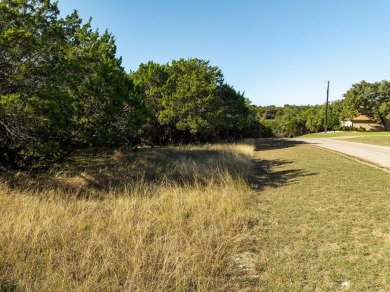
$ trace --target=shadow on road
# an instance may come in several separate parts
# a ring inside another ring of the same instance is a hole
[[[254,164],[254,175],[252,183],[252,188],[256,190],[261,190],[267,187],[274,187],[274,188],[293,183],[303,176],[313,176],[317,174],[303,169],[296,169],[289,167],[287,169],[284,167],[295,162],[292,160],[279,159],[273,160],[262,159],[260,153],[256,153],[253,160]],[[260,139],[256,141],[256,145],[255,152],[270,151],[294,147],[307,143],[300,141],[296,141],[288,139],[283,139]]]

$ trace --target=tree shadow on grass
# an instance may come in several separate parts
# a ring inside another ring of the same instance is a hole
[[[49,171],[38,173],[12,173],[2,179],[11,189],[38,193],[52,190],[82,198],[105,198],[108,192],[121,193],[131,193],[133,189],[139,190],[140,186],[150,190],[153,186],[165,185],[198,186],[207,185],[211,180],[218,181],[225,173],[234,179],[241,178],[250,166],[249,159],[243,155],[210,147],[190,146],[186,147],[167,147],[143,148],[136,150],[117,150],[81,151],[72,155],[57,165],[53,165]]]
[[[307,142],[281,138],[263,138],[265,139],[260,139],[256,140],[255,151],[263,151],[272,150],[283,149],[293,147],[304,144],[308,144],[306,143]]]
[[[12,189],[24,192],[37,193],[52,191],[79,198],[105,198],[108,192],[119,194],[131,194],[143,188],[149,193],[153,193],[153,187],[164,185],[197,186],[207,185],[211,181],[223,183],[224,175],[228,175],[234,179],[247,179],[255,190],[260,190],[267,186],[276,187],[293,182],[303,176],[316,175],[301,169],[283,169],[283,166],[293,162],[286,160],[275,160],[253,159],[251,168],[249,158],[243,154],[227,151],[222,147],[216,150],[211,146],[187,146],[185,147],[167,147],[143,148],[136,150],[98,150],[77,152],[57,165],[53,165],[49,171],[38,173],[11,173],[1,176],[0,179]],[[254,151],[258,152],[293,147],[304,143],[285,139],[257,139]]]
[[[257,159],[253,159],[254,165],[254,170],[251,184],[253,189],[257,190],[261,190],[267,187],[279,187],[285,185],[291,184],[298,180],[304,176],[314,176],[317,174],[303,169],[283,169],[283,167],[294,162],[295,161],[281,159],[273,160]],[[306,143],[301,141],[297,141],[286,139],[268,138],[270,139],[262,139],[256,140],[255,152],[278,150],[298,146]],[[281,170],[277,170],[278,168],[282,168]]]

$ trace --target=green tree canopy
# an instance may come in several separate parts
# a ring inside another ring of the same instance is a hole
[[[353,84],[351,88],[344,94],[345,102],[345,110],[348,116],[351,118],[360,114],[366,115],[372,118],[377,122],[382,124],[388,130],[388,124],[385,119],[390,119],[390,82],[386,80],[379,82],[370,83],[363,80],[359,83]]]
[[[64,18],[60,18],[57,4],[47,0],[2,0],[0,6],[0,163],[14,167],[25,167],[57,159],[78,145],[110,145],[122,142],[137,134],[137,125],[140,115],[140,100],[131,93],[132,85],[129,78],[121,66],[121,60],[117,58],[114,38],[108,32],[100,33],[91,29],[90,22],[83,24],[76,11]]]
[[[224,82],[221,70],[215,66],[211,66],[209,61],[193,58],[174,60],[168,64],[162,65],[151,62],[141,64],[138,70],[131,75],[138,93],[143,95],[148,112],[148,122],[144,126],[145,131],[143,137],[143,141],[153,144],[162,144],[178,142],[217,140],[226,137],[236,137],[246,135],[257,135],[260,125],[251,109],[249,102],[242,94]]]
[[[173,60],[168,68],[169,76],[165,88],[165,93],[162,98],[162,108],[158,118],[161,124],[170,125],[174,125],[179,130],[184,131],[188,131],[192,134],[206,135],[213,131],[214,124],[211,123],[214,115],[217,114],[214,110],[218,102],[217,88],[223,84],[223,76],[220,69],[212,66],[206,61],[194,58],[195,59],[181,59],[177,61]]]

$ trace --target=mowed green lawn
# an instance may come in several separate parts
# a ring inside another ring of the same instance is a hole
[[[390,134],[386,135],[376,136],[369,136],[353,137],[345,139],[345,141],[356,142],[368,144],[370,144],[382,146],[386,146],[390,147]]]
[[[254,237],[258,239],[258,259],[254,258],[257,276],[248,278],[249,285],[257,291],[334,291],[347,288],[351,291],[390,291],[390,173],[368,166],[342,156],[315,147],[286,140],[265,140],[259,142],[258,149],[255,155],[255,160],[258,167],[257,175],[260,188],[256,204],[259,216],[259,225],[253,229]]]
[[[329,131],[331,132],[323,133],[314,133],[301,136],[301,137],[308,138],[341,138],[346,137],[344,138],[353,137],[362,137],[383,136],[390,136],[390,132],[389,131],[377,132],[367,132],[347,131],[335,132]]]
[[[307,138],[327,138],[342,139],[346,141],[377,145],[382,146],[390,146],[390,132],[330,132],[326,133],[320,133],[310,134],[301,136]]]

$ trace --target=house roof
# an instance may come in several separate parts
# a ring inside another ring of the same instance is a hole
[[[358,116],[353,118],[352,121],[355,122],[373,122],[373,120],[367,116],[365,115],[360,115]]]

